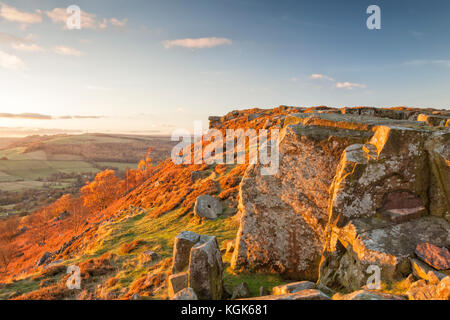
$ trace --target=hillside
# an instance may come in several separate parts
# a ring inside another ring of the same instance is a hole
[[[62,194],[76,192],[86,180],[92,179],[95,174],[106,169],[112,169],[123,174],[126,168],[135,169],[140,161],[151,148],[152,161],[159,162],[169,156],[173,144],[169,137],[149,136],[92,134],[77,135],[32,136],[14,139],[6,138],[0,138],[0,142],[4,140],[3,146],[0,150],[0,192],[3,198],[20,198],[16,193],[24,194],[21,198],[28,197],[33,193],[32,198],[39,198],[43,192],[51,193],[53,201]],[[36,208],[36,201],[22,208],[18,208],[17,203],[12,200],[5,204],[0,202],[0,215],[4,214],[25,213]],[[24,193],[29,193],[26,197]]]
[[[262,175],[264,164],[175,164],[169,158],[154,166],[148,163],[130,172],[127,180],[116,177],[112,171],[103,171],[75,197],[67,196],[26,218],[3,224],[3,235],[7,235],[3,249],[3,271],[0,275],[0,299],[167,299],[173,296],[174,278],[186,276],[174,266],[181,253],[182,231],[191,231],[204,236],[215,236],[220,249],[219,274],[214,280],[225,291],[211,295],[227,300],[239,284],[246,282],[251,293],[238,297],[261,296],[278,286],[294,281],[310,281],[307,294],[336,299],[352,299],[358,297],[401,299],[449,298],[448,249],[450,245],[450,209],[449,200],[450,163],[449,112],[441,110],[401,108],[370,108],[364,107],[336,109],[324,107],[304,108],[283,106],[269,110],[253,109],[232,112],[222,117],[210,117],[210,127],[224,133],[229,129],[279,129],[279,168],[274,175]],[[220,205],[218,219],[199,216],[199,196],[212,195]],[[67,267],[73,265],[80,267],[82,285],[80,291],[67,288]],[[381,268],[381,286],[377,289],[367,289],[368,267]],[[46,142],[44,147],[26,147],[26,154],[43,151],[47,155],[68,150]],[[430,257],[444,258],[444,266],[430,266]],[[190,268],[186,272],[193,287],[193,253],[192,248]],[[295,294],[285,288],[274,289],[273,293]],[[204,148],[212,144],[209,139],[200,143]],[[252,146],[246,146],[247,153],[252,154]]]

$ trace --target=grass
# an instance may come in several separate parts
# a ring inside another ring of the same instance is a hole
[[[4,300],[9,299],[12,295],[17,296],[21,295],[22,294],[34,291],[39,289],[40,285],[40,281],[31,279],[32,278],[28,278],[26,279],[17,281],[10,284],[9,284],[5,287],[4,288],[0,287],[0,300]]]
[[[98,244],[83,256],[73,263],[80,263],[91,258],[97,258],[106,253],[112,252],[118,255],[123,267],[129,264],[118,273],[118,281],[116,287],[127,287],[146,272],[146,268],[140,268],[136,261],[139,254],[148,249],[156,251],[164,258],[172,258],[174,238],[181,232],[187,230],[202,234],[216,236],[220,247],[222,241],[235,239],[238,227],[237,223],[229,218],[220,218],[214,221],[206,221],[201,224],[196,224],[188,215],[181,215],[178,209],[156,218],[151,218],[147,215],[152,211],[147,211],[143,213],[103,227],[99,233]],[[269,292],[275,286],[286,283],[277,274],[235,274],[230,267],[231,253],[224,257],[225,270],[224,275],[224,282],[230,290],[236,285],[245,282],[249,285],[252,296],[258,296],[261,285]],[[134,241],[139,241],[143,243],[130,253],[122,253],[120,248]]]

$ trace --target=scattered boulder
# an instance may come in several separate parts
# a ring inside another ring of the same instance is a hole
[[[144,255],[149,258],[150,261],[154,261],[159,259],[162,257],[156,252],[151,250],[147,250],[143,252],[143,256]]]
[[[198,300],[198,298],[195,292],[192,288],[185,288],[176,294],[172,299],[173,300]]]
[[[450,300],[450,277],[446,277],[438,283],[433,284],[429,283],[425,280],[420,280],[413,283],[407,292],[407,295],[410,300]]]
[[[189,260],[192,247],[200,240],[200,235],[190,231],[184,231],[176,236],[174,243],[173,255],[173,259],[172,274],[177,274],[175,273],[186,271],[189,265]]]
[[[238,299],[249,298],[251,295],[250,289],[247,283],[243,282],[238,285],[233,289],[233,293],[231,299],[233,300]]]
[[[223,266],[221,254],[217,242],[216,237],[203,236],[200,242],[193,247],[191,251],[189,266],[189,285],[196,293],[200,300],[220,300],[222,296],[223,284],[222,280],[223,274]]]
[[[188,288],[188,281],[189,277],[188,272],[182,272],[169,276],[168,281],[168,293],[170,298],[174,297],[178,292],[186,288]]]
[[[275,295],[281,295],[286,294],[293,293],[309,289],[315,289],[316,287],[315,283],[313,283],[309,281],[303,281],[299,282],[296,282],[283,285],[274,287],[272,290],[272,294]]]
[[[306,290],[305,290],[293,293],[281,295],[273,295],[244,299],[245,300],[331,300],[331,298],[327,296],[327,295],[320,291],[315,289],[308,289]]]
[[[352,292],[358,290],[366,284],[368,279],[373,273],[369,267],[379,266],[381,281],[386,282],[399,281],[412,273],[410,259],[413,255],[417,244],[426,241],[432,241],[442,246],[450,245],[449,231],[450,225],[446,220],[429,216],[399,224],[395,224],[376,218],[357,219],[353,220],[344,227],[334,229],[335,235],[330,239],[333,251],[325,251],[320,268],[320,275],[319,283],[332,288],[342,289],[347,292]]]
[[[173,255],[173,261],[171,281],[169,281],[169,286],[172,286],[172,293],[175,294],[177,289],[188,286],[194,290],[198,298],[202,300],[217,300],[221,299],[223,290],[223,266],[222,257],[218,245],[216,237],[213,236],[201,235],[188,231],[184,231],[178,235],[175,239]],[[187,275],[187,285],[185,279]]]
[[[450,269],[450,251],[446,248],[441,248],[437,246],[430,243],[421,243],[417,245],[415,252],[418,257],[425,262],[431,266],[438,270],[446,270]]]
[[[205,218],[213,220],[217,219],[220,214],[222,213],[223,209],[221,202],[217,199],[209,195],[204,195],[197,197],[194,208],[194,212],[198,217]]]
[[[421,262],[416,259],[410,259],[413,273],[414,276],[419,279],[423,279],[429,282],[430,283],[439,283],[442,279],[446,277],[446,275],[435,270],[424,263]]]
[[[406,300],[406,298],[402,296],[398,295],[388,294],[377,292],[365,290],[361,290],[348,294],[344,295],[338,294],[333,295],[333,300]]]

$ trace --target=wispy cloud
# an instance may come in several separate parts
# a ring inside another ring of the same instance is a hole
[[[174,47],[180,47],[192,49],[212,48],[213,47],[225,45],[232,45],[232,40],[225,38],[209,37],[207,38],[190,38],[171,40],[167,40],[163,41],[163,46],[167,49]]]
[[[2,51],[0,51],[0,67],[5,69],[22,71],[26,70],[26,66],[24,62],[18,57],[14,55],[12,55]]]
[[[334,79],[328,76],[321,74],[312,74],[310,77],[310,79],[322,79],[330,81],[335,81]]]
[[[438,65],[448,67],[450,67],[450,59],[418,59],[414,60],[411,60],[404,63],[406,65],[416,66],[429,65]]]
[[[65,46],[54,46],[53,48],[53,52],[59,55],[71,56],[75,56],[79,57],[83,55],[84,53],[78,50],[71,47]]]
[[[362,84],[349,82],[347,81],[343,82],[337,81],[333,78],[329,76],[321,74],[313,74],[309,76],[310,79],[317,80],[324,80],[329,81],[333,83],[335,88],[351,90],[357,88],[366,88],[366,85]]]
[[[120,20],[116,18],[111,18],[109,21],[112,26],[119,27],[125,27],[128,21],[128,19],[124,19]]]
[[[54,120],[59,119],[63,120],[74,119],[97,119],[104,118],[104,116],[91,116],[75,115],[57,116],[53,116],[44,114],[34,113],[21,113],[17,114],[9,113],[0,113],[0,118],[18,119],[39,120]]]
[[[41,114],[35,113],[22,113],[18,114],[6,113],[0,113],[0,118],[6,118],[25,119],[29,119],[44,120],[48,120],[52,119],[52,117],[48,115]]]
[[[44,48],[43,48],[32,41],[31,42],[32,36],[33,35],[30,35],[26,38],[17,37],[17,36],[2,32],[0,32],[0,45],[5,45],[9,46],[14,49],[19,51],[36,52],[40,52],[44,51]]]
[[[90,29],[106,29],[110,25],[116,27],[122,27],[126,26],[128,19],[123,19],[121,20],[117,18],[113,17],[109,19],[99,17],[95,14],[81,10],[81,28]],[[63,29],[67,29],[67,20],[70,15],[65,8],[55,8],[50,11],[46,11],[45,14],[50,18],[53,23],[63,25]]]
[[[23,12],[16,8],[5,4],[0,2],[0,17],[8,21],[20,23],[23,28],[25,28],[31,24],[42,23],[42,13],[39,9],[33,12]]]
[[[367,87],[363,84],[354,83],[348,82],[337,82],[336,84],[336,88],[344,89],[348,89],[351,90],[355,88],[365,88]]]

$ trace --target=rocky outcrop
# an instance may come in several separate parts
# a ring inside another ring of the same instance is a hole
[[[449,247],[450,138],[450,131],[440,124],[436,126],[428,121],[417,121],[419,114],[448,119],[450,113],[446,111],[401,108],[383,109],[365,107],[336,109],[321,107],[306,109],[298,108],[298,113],[279,117],[278,122],[283,128],[279,140],[280,160],[278,172],[270,177],[261,174],[262,164],[258,163],[249,166],[240,185],[240,224],[231,266],[237,271],[274,272],[297,280],[316,280],[320,277],[319,286],[337,288],[349,292],[357,290],[365,285],[374,267],[379,267],[382,281],[393,281],[408,276],[412,271],[411,261],[418,243],[427,242],[443,247]],[[227,119],[221,119],[222,126],[227,124]]]
[[[340,155],[346,147],[362,139],[363,132],[337,128],[306,126],[302,124],[293,124],[286,127],[281,134],[279,143],[280,157],[279,171],[274,176],[264,176],[260,174],[261,164],[250,165],[240,185],[240,202],[241,222],[232,263],[235,270],[275,272],[297,279],[317,280],[318,267],[325,239],[325,229],[328,219],[327,207],[328,201],[328,189],[333,179]]]

